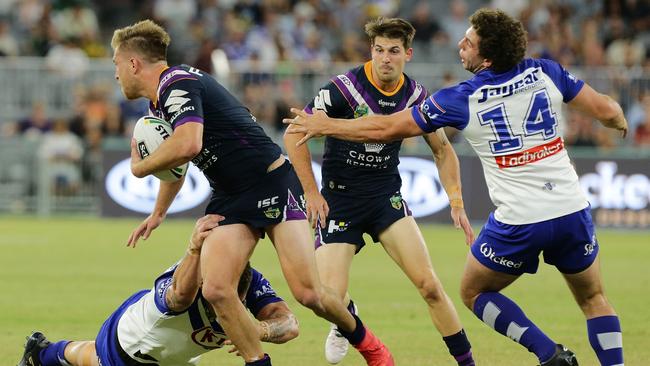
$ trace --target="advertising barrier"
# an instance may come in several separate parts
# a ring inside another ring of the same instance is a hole
[[[637,228],[650,229],[650,162],[643,159],[625,159],[575,158],[574,162],[583,190],[591,204],[593,217],[596,224],[602,227]],[[131,174],[128,154],[123,151],[105,151],[103,163],[105,178],[101,194],[103,216],[146,216],[153,209],[159,184],[158,178],[150,176],[142,179],[136,178]],[[440,182],[437,169],[430,156],[401,156],[400,173],[403,182],[402,193],[418,222],[450,223],[448,199]],[[474,156],[459,156],[466,212],[472,221],[483,222],[494,208],[490,200],[479,159]],[[203,214],[211,193],[209,185],[199,170],[191,165],[184,186],[168,211],[171,217],[197,217]],[[320,185],[320,157],[312,165]]]

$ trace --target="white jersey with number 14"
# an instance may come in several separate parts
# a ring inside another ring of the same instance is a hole
[[[423,130],[429,132],[441,127],[450,126],[464,130],[464,136],[479,156],[482,164],[491,200],[496,205],[495,217],[498,221],[508,224],[518,225],[534,223],[562,216],[584,209],[588,204],[566,150],[560,133],[566,121],[563,105],[573,99],[585,84],[577,79],[554,61],[538,59],[525,59],[514,68],[504,73],[497,74],[489,70],[481,71],[471,79],[455,86],[438,91],[412,110],[413,117]]]

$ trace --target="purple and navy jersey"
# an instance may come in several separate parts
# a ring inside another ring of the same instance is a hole
[[[264,176],[269,165],[281,155],[281,149],[268,137],[247,108],[211,76],[195,68],[185,65],[170,67],[161,73],[157,95],[159,99],[155,105],[152,101],[149,107],[151,114],[171,123],[173,130],[186,123],[203,123],[203,150],[191,161],[205,174],[215,192],[232,193],[244,191]]]
[[[370,197],[400,191],[401,181],[398,169],[401,140],[386,144],[380,143],[359,143],[346,141],[327,136],[325,143],[322,170],[323,188],[342,194],[358,197]],[[334,118],[351,119],[372,114],[391,114],[421,103],[426,97],[427,92],[421,85],[404,74],[394,92],[386,93],[373,83],[371,73],[371,61],[367,63],[335,77],[319,90],[318,94],[304,109],[310,114],[315,108],[325,111],[328,116]]]
[[[564,104],[570,102],[582,89],[584,82],[575,77],[554,61],[539,59],[525,59],[509,71],[498,74],[488,69],[480,72],[471,79],[451,87],[442,89],[411,110],[413,118],[423,131],[430,132],[442,127],[449,126],[464,130],[464,136],[476,152],[482,163],[490,196],[496,207],[495,219],[506,224],[521,225],[548,220],[582,210],[587,206],[586,198],[580,187],[577,175],[568,157],[561,134],[566,124]]]

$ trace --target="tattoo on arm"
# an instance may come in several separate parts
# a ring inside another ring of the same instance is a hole
[[[172,284],[169,286],[165,292],[166,299],[167,305],[170,310],[177,311],[179,306],[180,305],[174,290],[176,284],[176,280],[174,277],[172,280]]]
[[[263,330],[263,333],[261,337],[261,341],[273,343],[280,343],[286,341],[285,339],[288,333],[290,333],[295,326],[297,322],[296,317],[292,314],[288,314],[288,315],[277,318],[267,320],[260,322],[260,324]]]

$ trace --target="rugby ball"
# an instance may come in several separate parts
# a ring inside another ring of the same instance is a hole
[[[136,142],[136,147],[141,158],[145,159],[156,150],[166,139],[170,137],[173,132],[171,125],[166,120],[151,116],[143,116],[137,121],[133,132],[133,136]],[[156,172],[152,174],[163,181],[177,181],[185,175],[189,167],[189,162],[178,167],[171,169]]]

